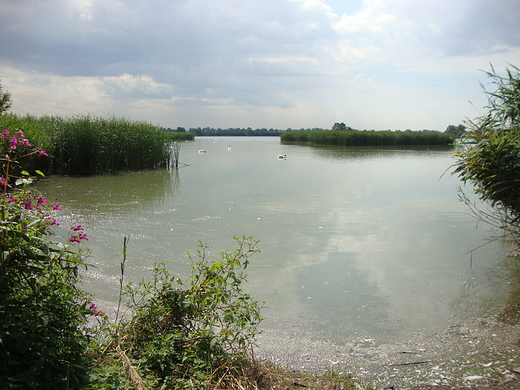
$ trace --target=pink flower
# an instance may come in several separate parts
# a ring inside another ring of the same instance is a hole
[[[51,216],[47,214],[46,213],[45,217],[48,223],[52,226],[57,225],[55,226],[59,225],[59,224],[54,217]]]
[[[19,130],[17,134],[18,137],[24,138],[25,136],[23,132],[24,131]]]
[[[7,138],[10,134],[10,132],[6,129],[4,129],[0,134],[0,138]]]
[[[77,235],[71,235],[69,239],[70,242],[80,243],[82,241],[88,241],[87,235],[84,233],[80,233]]]
[[[19,144],[23,146],[31,146],[30,142],[29,141],[29,140],[24,138]]]
[[[32,208],[32,202],[30,201],[25,201],[24,204],[24,208],[27,210],[32,210],[33,206]]]
[[[37,201],[38,204],[47,204],[48,202],[44,197],[43,195],[39,195]]]
[[[74,227],[73,230],[76,231],[84,231],[84,228],[80,225],[78,225]]]
[[[38,155],[43,156],[48,156],[48,153],[42,149],[41,149],[38,151]]]
[[[9,149],[13,150],[17,148],[18,143],[18,139],[14,137],[13,136],[10,140],[10,145]]]
[[[53,205],[53,210],[60,211],[62,211],[62,209],[61,209],[59,204],[57,203],[55,203],[54,207]]]
[[[8,185],[6,178],[2,175],[0,175],[0,186],[4,186]]]
[[[90,302],[89,310],[91,311],[90,315],[97,316],[103,316],[103,312],[99,311],[97,307],[94,303]]]

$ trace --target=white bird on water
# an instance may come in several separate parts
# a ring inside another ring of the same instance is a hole
[[[231,151],[231,146],[229,144],[228,149],[228,151]]]
[[[200,153],[206,153],[206,150],[201,150],[203,149],[197,151]]]

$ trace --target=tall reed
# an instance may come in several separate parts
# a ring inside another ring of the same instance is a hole
[[[37,117],[28,115],[24,116],[12,114],[0,116],[0,127],[10,130],[18,129],[24,131],[33,141],[35,145],[44,149],[50,154],[51,158],[45,169],[48,173],[67,175],[86,175],[110,173],[115,173],[122,170],[133,170],[153,168],[165,166],[169,159],[170,147],[169,149],[170,138],[160,127],[144,121],[135,121],[124,118],[110,117],[100,117],[89,114],[64,117],[58,115]]]
[[[453,143],[453,138],[450,134],[435,132],[409,131],[402,132],[380,131],[333,130],[328,131],[289,131],[281,134],[280,137],[282,141],[306,142],[323,145],[346,146],[373,146],[396,145],[445,145]]]

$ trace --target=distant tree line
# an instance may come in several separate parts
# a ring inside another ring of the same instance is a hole
[[[170,132],[186,132],[191,133],[198,136],[278,136],[286,130],[276,129],[271,128],[269,129],[265,128],[253,129],[251,127],[245,128],[228,128],[224,129],[220,128],[204,127],[190,128],[187,130],[183,127],[178,127],[174,129],[170,128],[166,128],[163,130]]]
[[[191,133],[197,136],[279,136],[283,133],[293,131],[319,131],[342,130],[356,130],[342,122],[340,123],[334,123],[330,129],[318,128],[289,128],[285,129],[265,128],[260,128],[254,129],[250,127],[244,128],[226,128],[200,127],[187,129],[183,127],[169,128],[163,128],[164,131],[175,133]],[[445,132],[448,133],[454,134],[454,131],[447,131],[452,128],[458,129],[459,127],[464,128],[462,125],[458,126],[450,125]],[[438,132],[440,131],[423,129],[422,132]],[[412,129],[406,129],[405,132],[412,132]],[[393,131],[389,129],[384,131]],[[402,130],[395,130],[398,132]]]

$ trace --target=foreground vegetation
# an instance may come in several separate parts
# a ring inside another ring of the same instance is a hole
[[[489,98],[486,114],[468,122],[468,132],[459,145],[454,173],[458,175],[462,181],[474,184],[476,193],[494,208],[494,212],[490,213],[477,210],[471,202],[462,194],[463,200],[468,204],[478,217],[501,228],[516,239],[520,241],[520,70],[516,66],[511,69],[506,69],[506,76],[501,76],[493,70],[486,73],[496,87],[495,91],[487,92]]]
[[[329,131],[289,131],[280,135],[281,141],[304,142],[322,145],[345,146],[374,146],[397,145],[447,145],[453,143],[454,138],[451,134],[435,132],[429,132],[409,131],[401,132],[379,131],[336,130]]]
[[[37,117],[28,115],[23,116],[12,114],[0,115],[0,128],[13,132],[21,130],[31,141],[34,145],[43,149],[49,154],[49,158],[43,159],[33,156],[24,165],[29,168],[38,168],[47,173],[63,175],[86,175],[114,173],[124,170],[132,170],[147,169],[165,166],[169,163],[171,137],[159,127],[146,122],[129,120],[124,118],[108,117],[99,117],[92,115],[78,115],[70,117],[52,116]]]

